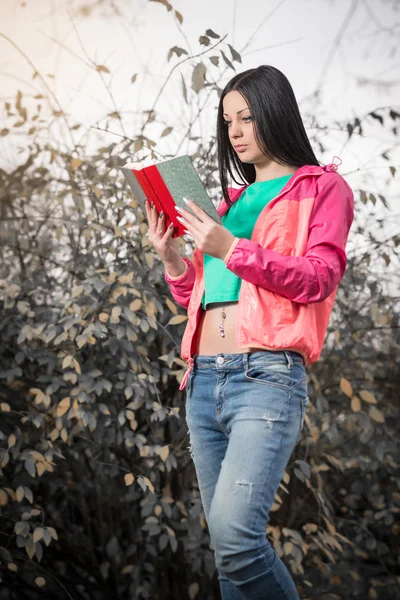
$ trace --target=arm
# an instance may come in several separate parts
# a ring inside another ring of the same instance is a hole
[[[176,302],[185,308],[188,307],[196,276],[194,265],[188,258],[184,257],[183,260],[186,264],[183,273],[176,277],[170,275],[167,270],[168,267],[166,265],[165,278],[166,282],[170,285],[171,294]],[[229,197],[233,198],[235,194],[239,195],[243,188],[240,191],[233,188],[228,188]],[[217,207],[217,212],[221,215],[224,209],[224,200],[223,198]]]
[[[305,304],[324,300],[332,293],[344,275],[346,264],[345,248],[350,228],[354,218],[354,196],[350,187],[341,176],[335,173],[327,173],[319,177],[314,207],[310,217],[307,245],[304,256],[284,256],[273,250],[263,248],[257,243],[244,238],[237,238],[224,259],[227,268],[243,279],[299,303]]]
[[[183,273],[177,277],[170,276],[166,270],[163,277],[170,286],[171,293],[176,303],[187,309],[189,303],[195,280],[195,269],[192,262],[188,258],[184,257],[182,259],[186,265]]]

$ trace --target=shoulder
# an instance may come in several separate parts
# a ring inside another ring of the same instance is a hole
[[[331,171],[327,171],[318,177],[317,184],[317,189],[318,193],[329,193],[334,194],[336,193],[341,196],[345,196],[352,200],[354,199],[353,191],[351,187],[342,175],[333,170]]]
[[[354,195],[352,189],[343,176],[334,171],[324,173],[318,177],[317,184],[317,190],[311,220],[313,222],[321,219],[332,223],[342,221],[350,226],[354,218]]]

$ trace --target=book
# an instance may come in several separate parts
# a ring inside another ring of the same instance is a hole
[[[175,205],[198,217],[183,200],[184,196],[191,200],[218,223],[222,225],[222,221],[199,176],[189,156],[184,155],[170,159],[158,161],[149,160],[135,163],[128,163],[120,167],[142,211],[146,216],[145,199],[155,204],[156,211],[165,213],[165,221],[166,229],[172,221],[174,227],[173,238],[184,235],[185,226],[177,220],[179,212],[175,209]]]

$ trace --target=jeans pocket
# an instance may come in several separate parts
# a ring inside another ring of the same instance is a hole
[[[290,369],[286,362],[269,362],[259,361],[245,370],[244,375],[246,380],[265,385],[269,385],[281,387],[289,389],[298,383],[300,379],[305,378],[305,370],[303,364],[294,363]]]
[[[304,426],[305,416],[308,404],[309,404],[309,397],[307,396],[300,400],[301,411],[300,415],[300,425],[298,435],[296,442],[296,445],[300,440],[302,431],[303,431]]]

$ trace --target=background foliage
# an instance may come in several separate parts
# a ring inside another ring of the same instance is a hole
[[[180,341],[186,322],[186,312],[174,304],[163,276],[164,268],[146,238],[147,223],[118,169],[129,157],[159,156],[157,139],[170,135],[174,126],[158,121],[157,102],[144,114],[141,130],[93,151],[66,136],[83,130],[82,123],[71,124],[58,99],[44,88],[32,102],[18,92],[14,102],[4,103],[7,124],[0,136],[23,134],[24,160],[12,170],[0,170],[0,241],[2,252],[0,270],[0,567],[2,600],[43,598],[101,600],[112,598],[203,599],[219,598],[213,555],[189,450],[183,395],[178,388],[186,366],[180,358]],[[302,439],[294,452],[276,498],[266,534],[292,572],[302,598],[334,599],[355,597],[387,600],[399,594],[399,455],[398,451],[399,345],[399,306],[396,273],[399,261],[400,230],[382,238],[385,223],[392,218],[393,208],[376,189],[355,189],[356,215],[348,256],[348,268],[339,289],[321,361],[308,368],[310,403]],[[185,62],[191,77],[181,77],[181,101],[193,105],[195,123],[205,99],[219,100],[219,82],[240,68],[241,54],[211,29],[199,37],[200,52],[194,57],[178,45],[169,50],[170,74]],[[379,108],[345,122],[320,125],[317,116],[304,115],[317,153],[333,153],[326,134],[330,127],[340,128],[349,144],[367,127],[389,131],[397,140],[400,115],[397,107]],[[215,137],[206,142],[188,132],[192,157],[216,204],[219,200]],[[45,135],[52,120],[59,120],[65,136],[57,140]],[[386,153],[388,179],[398,177],[398,168]],[[116,111],[105,116],[105,127],[124,117]],[[109,74],[107,66],[91,63],[102,78]],[[182,253],[191,254],[191,245],[182,240]],[[160,130],[150,138],[150,123]],[[175,10],[175,18],[182,24],[183,17]]]

